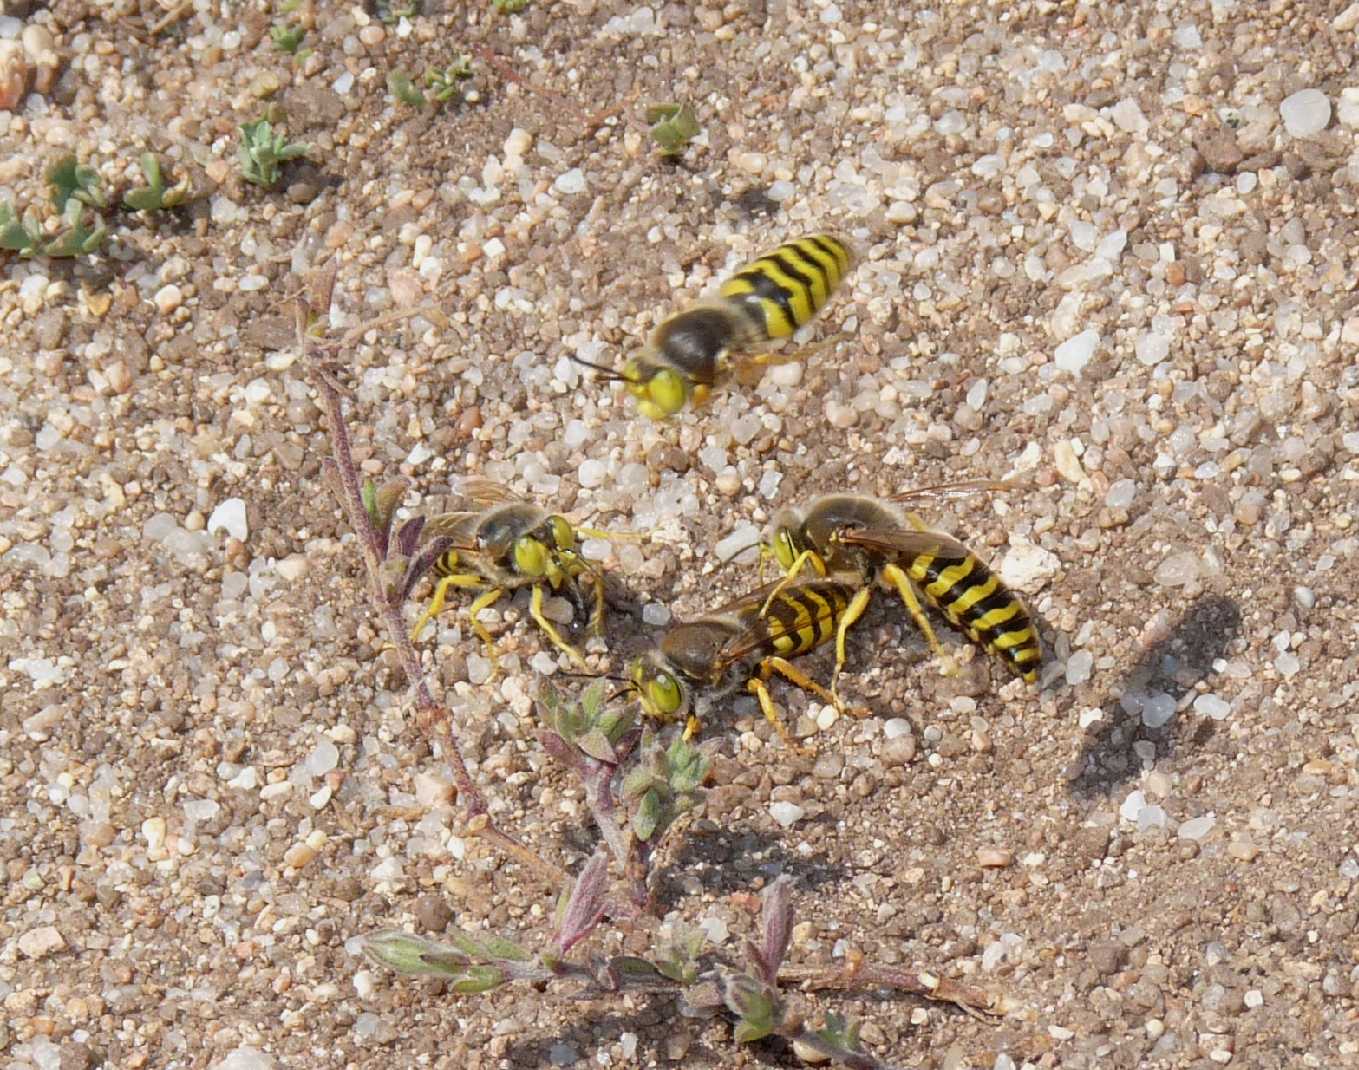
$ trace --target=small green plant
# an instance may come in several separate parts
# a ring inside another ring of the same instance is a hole
[[[376,0],[375,11],[379,20],[386,24],[394,24],[403,19],[412,19],[420,13],[420,0]]]
[[[94,253],[102,246],[109,233],[101,217],[87,209],[80,201],[73,198],[68,201],[62,215],[63,229],[43,247],[43,253],[52,257],[67,258]]]
[[[31,206],[19,219],[12,203],[0,202],[0,248],[15,252],[26,258],[42,255],[57,258],[69,258],[97,252],[107,238],[108,232],[103,220],[74,196],[66,201],[61,215],[62,229],[47,239],[41,219]]]
[[[389,91],[398,101],[412,108],[425,108],[431,97],[436,104],[461,101],[463,93],[461,84],[472,77],[471,57],[464,55],[442,67],[432,67],[425,72],[424,81],[429,96],[418,86],[406,71],[398,69],[389,73],[387,82]]]
[[[172,209],[184,203],[192,194],[192,189],[187,179],[166,190],[158,157],[151,153],[143,153],[138,162],[148,185],[130,190],[123,196],[123,204],[129,210],[150,213]]]
[[[441,68],[432,68],[426,72],[425,79],[431,95],[436,102],[442,104],[451,100],[460,101],[462,97],[461,83],[473,77],[470,56],[462,55],[455,61]]]
[[[261,119],[241,125],[241,144],[237,154],[243,176],[247,181],[266,189],[274,188],[280,178],[280,163],[306,155],[309,145],[288,142],[284,133],[275,131],[268,119]]]
[[[270,30],[270,34],[274,47],[278,50],[291,55],[296,54],[306,33],[305,27],[295,24],[289,25],[281,23],[275,23]]]
[[[44,235],[41,222],[35,209],[30,207],[20,219],[12,202],[0,202],[0,248],[18,253],[24,257],[38,256],[42,249]]]
[[[689,104],[666,103],[651,106],[647,109],[646,120],[651,126],[651,135],[665,158],[678,158],[691,141],[702,131],[693,110]]]
[[[398,69],[389,73],[387,81],[389,92],[401,103],[412,108],[422,108],[426,106],[427,100],[423,92],[415,85],[410,77],[405,71]]]
[[[51,192],[52,203],[58,212],[64,212],[68,203],[73,200],[92,208],[103,209],[108,206],[108,200],[102,189],[102,183],[97,173],[93,168],[79,164],[74,154],[68,154],[57,161],[49,168],[46,176]]]
[[[492,6],[496,13],[500,15],[515,14],[525,9],[528,5],[529,0],[492,0]]]

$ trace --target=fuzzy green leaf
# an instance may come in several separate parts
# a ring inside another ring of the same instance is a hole
[[[645,842],[650,840],[655,833],[662,819],[664,807],[660,798],[655,791],[647,791],[640,799],[631,817],[631,823],[634,834],[638,840]]]
[[[451,986],[454,992],[460,994],[479,994],[501,986],[505,981],[505,974],[498,968],[487,965],[469,966],[462,978],[453,982]]]
[[[617,754],[607,735],[597,727],[592,727],[575,741],[577,747],[591,757],[601,762],[612,764],[617,764]]]
[[[469,959],[485,962],[504,961],[529,961],[532,956],[512,941],[490,933],[473,935],[463,930],[455,928],[444,934],[447,941]]]
[[[364,955],[375,963],[405,975],[455,977],[462,975],[469,964],[466,958],[430,941],[399,930],[390,930],[364,938],[362,948]]]

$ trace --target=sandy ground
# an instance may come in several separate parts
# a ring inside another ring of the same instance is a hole
[[[0,261],[0,995],[3,1068],[170,1067],[794,1066],[782,1043],[737,1046],[727,1022],[678,1019],[669,999],[584,1004],[520,989],[467,999],[369,967],[353,955],[358,935],[392,926],[542,933],[554,890],[459,836],[443,761],[416,732],[403,678],[366,605],[359,555],[321,476],[325,423],[292,337],[287,300],[330,257],[340,271],[329,336],[388,313],[435,307],[362,334],[339,361],[364,472],[408,475],[415,512],[448,507],[458,475],[483,474],[575,517],[656,536],[608,552],[620,598],[601,672],[645,644],[667,607],[682,619],[755,582],[753,566],[716,567],[716,543],[826,489],[887,493],[943,480],[1017,475],[1034,490],[925,508],[1023,590],[1042,623],[1050,661],[1040,691],[944,632],[965,672],[947,679],[898,608],[883,599],[859,631],[843,686],[874,717],[838,721],[793,689],[774,689],[821,755],[802,760],[780,744],[746,698],[707,730],[722,746],[712,793],[657,881],[661,911],[700,924],[733,953],[753,925],[747,893],[780,872],[796,878],[797,961],[832,961],[851,947],[1005,993],[1020,1009],[994,1024],[883,992],[805,1003],[861,1017],[866,1045],[885,1062],[914,1068],[1359,1066],[1359,734],[1355,496],[1359,478],[1358,8],[1339,0],[1088,3],[545,3],[493,20],[478,2],[384,24],[355,7],[305,6],[291,16],[204,0],[174,8],[59,0],[28,13],[5,0],[0,39],[46,26],[60,62],[49,85],[0,117],[0,185],[21,205],[46,205],[43,168],[68,150],[124,188],[149,148],[200,194],[176,216],[110,215],[111,243],[96,257]],[[619,364],[661,317],[764,247],[821,228],[850,234],[864,259],[808,337],[845,336],[829,350],[661,426],[642,421],[619,390],[581,375],[566,354]],[[536,744],[528,708],[540,673],[558,671],[520,595],[484,618],[500,638],[505,671],[491,686],[461,614],[449,611],[423,641],[477,777],[506,827],[571,868],[594,844],[580,793]],[[312,149],[271,193],[240,181],[235,133],[274,88],[284,126]],[[386,73],[445,61],[473,53],[472,100],[417,114],[387,96]],[[663,100],[692,101],[705,131],[677,166],[656,157],[641,113]],[[273,49],[267,28],[288,17],[309,26],[301,60]]]

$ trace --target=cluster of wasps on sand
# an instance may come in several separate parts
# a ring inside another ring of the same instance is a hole
[[[669,625],[652,649],[631,661],[621,694],[634,695],[645,715],[663,723],[683,722],[685,738],[692,737],[712,709],[742,689],[753,695],[783,741],[795,749],[767,687],[777,675],[850,715],[866,712],[846,705],[838,694],[849,630],[863,615],[875,591],[884,589],[899,598],[947,673],[955,671],[934,633],[920,596],[953,626],[1027,682],[1036,683],[1043,658],[1038,632],[1023,602],[960,540],[930,528],[906,506],[912,501],[1018,488],[1016,483],[974,480],[913,489],[887,499],[854,494],[832,494],[776,513],[759,548],[761,561],[775,563],[784,575],[694,619]],[[855,265],[852,245],[840,236],[824,233],[798,237],[755,259],[722,282],[716,295],[700,300],[659,323],[638,355],[618,370],[574,359],[624,387],[644,416],[659,421],[703,401],[752,369],[806,358],[813,349],[784,354],[763,348],[794,333],[820,313]],[[588,631],[600,636],[606,611],[605,576],[581,551],[581,537],[611,537],[609,532],[583,528],[486,480],[467,480],[463,490],[473,508],[436,517],[426,527],[425,538],[444,540],[434,565],[435,590],[413,633],[416,637],[442,608],[451,589],[476,591],[468,612],[472,628],[495,663],[494,641],[476,615],[509,591],[531,589],[530,616],[553,644],[585,671],[585,658],[543,613],[548,593],[563,595],[588,616]],[[791,660],[833,644],[836,662],[829,689],[801,670]]]

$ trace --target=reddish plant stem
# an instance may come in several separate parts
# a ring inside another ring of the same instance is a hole
[[[555,887],[566,887],[571,879],[568,874],[498,828],[489,818],[486,802],[470,776],[455,735],[451,711],[433,698],[418,654],[410,638],[398,602],[393,602],[385,589],[382,574],[382,540],[364,504],[343,409],[342,390],[312,351],[315,341],[305,332],[305,314],[299,314],[299,339],[305,350],[313,357],[320,388],[326,400],[334,461],[341,481],[346,512],[362,546],[371,601],[381,615],[389,639],[397,653],[416,703],[420,731],[438,742],[452,769],[455,788],[465,813],[466,831],[534,870]]]

